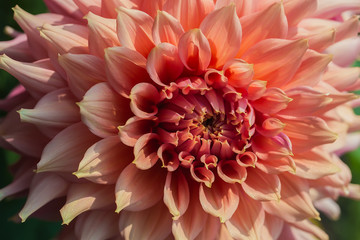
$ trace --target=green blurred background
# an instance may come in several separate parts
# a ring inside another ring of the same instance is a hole
[[[47,222],[30,218],[24,223],[17,223],[11,220],[20,210],[24,204],[25,199],[13,199],[9,200],[5,199],[0,204],[0,239],[7,240],[43,240],[54,239],[60,228],[60,222]],[[349,199],[340,198],[339,202],[341,207],[342,214],[338,221],[331,221],[322,215],[322,224],[332,240],[360,240],[360,203]],[[0,29],[4,29],[5,25],[9,25],[20,30],[16,23],[14,22],[12,8],[17,4],[22,8],[31,13],[35,14],[45,12],[46,8],[44,4],[41,0],[2,0],[0,4]],[[12,178],[6,166],[17,160],[17,156],[10,152],[0,149],[0,189],[11,182]],[[353,175],[353,183],[360,183],[360,149],[344,155],[343,159],[351,168]],[[0,97],[4,98],[11,88],[17,84],[16,80],[4,71],[0,70]],[[11,39],[0,30],[0,40],[6,40]],[[360,66],[359,62],[355,64]]]

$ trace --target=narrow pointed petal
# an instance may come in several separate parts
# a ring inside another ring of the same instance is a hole
[[[86,126],[81,123],[77,123],[68,127],[62,131],[52,139],[44,149],[40,160],[37,166],[37,172],[47,172],[51,171],[66,172],[71,172],[76,171],[78,165],[81,160],[84,153],[98,138],[91,133]]]
[[[22,34],[17,36],[13,39],[8,41],[1,41],[0,44],[0,55],[4,54],[15,60],[20,61],[30,62],[34,61],[34,59],[30,50],[29,46],[27,42],[27,38],[26,34]]]
[[[21,82],[21,83],[34,98],[39,98],[48,93],[57,89],[61,88],[66,87],[66,82],[55,71],[51,65],[50,61],[47,59],[32,63],[25,63],[16,61],[10,58],[3,54],[0,58],[0,68],[6,71],[11,74]]]
[[[214,182],[211,188],[205,187],[204,188],[204,184],[201,184],[199,190],[199,197],[203,210],[214,216],[219,217],[222,223],[230,219],[236,210],[238,206],[239,202],[239,194],[237,186],[234,184],[229,184],[218,179],[218,180]]]
[[[118,133],[117,126],[124,124],[130,115],[130,110],[128,106],[129,103],[127,99],[123,98],[116,93],[109,87],[107,83],[100,83],[95,85],[87,91],[84,96],[82,101],[78,103],[83,123],[88,126],[91,132],[98,136],[102,138],[115,135]]]
[[[91,12],[97,15],[100,15],[101,13],[101,0],[73,0],[76,5],[77,5],[80,10],[84,15],[88,14],[88,12]]]
[[[77,218],[75,225],[75,230],[79,239],[79,240],[100,239],[108,239],[116,236],[119,234],[118,230],[118,226],[117,222],[119,221],[119,216],[111,211],[104,211],[98,210],[100,211],[92,211],[88,213],[83,214]]]
[[[163,199],[165,204],[169,209],[170,213],[173,215],[173,219],[176,220],[185,213],[188,207],[190,201],[190,197],[189,186],[187,181],[184,175],[180,172],[168,172],[165,183],[164,190],[164,195]]]
[[[241,190],[239,196],[240,198],[239,205],[237,209],[232,218],[225,223],[228,230],[231,236],[235,239],[261,239],[261,234],[263,226],[265,219],[265,213],[260,202],[254,200],[249,197]]]
[[[268,160],[273,160],[292,155],[292,145],[290,139],[283,133],[281,133],[276,136],[270,138],[259,135],[253,137],[253,141],[252,145],[254,153],[261,159]]]
[[[156,203],[160,201],[163,196],[163,190],[161,187],[157,188],[150,188],[147,186],[163,186],[165,182],[165,178],[163,172],[155,168],[147,170],[141,170],[137,168],[134,164],[129,164],[121,173],[116,184],[115,192],[116,194],[116,206],[117,204],[116,212],[119,212],[123,210],[132,211],[140,211],[148,208],[155,205]]]
[[[227,6],[232,3],[234,3],[236,6],[236,11],[239,18],[240,18],[243,16],[251,14],[253,11],[255,6],[254,5],[254,1],[234,0],[217,0],[216,2],[215,9],[219,9],[223,7]]]
[[[113,193],[113,186],[109,186],[99,185],[91,183],[80,183],[71,185],[68,191],[67,195],[67,199],[65,204],[60,210],[61,215],[63,220],[63,224],[68,224],[76,217],[82,213],[90,210],[94,210],[103,208],[112,205],[115,199]]]
[[[122,46],[126,47],[132,50],[135,50],[140,53],[146,57],[154,46],[152,38],[152,28],[154,20],[149,15],[144,12],[138,10],[128,9],[121,7],[120,6],[117,18],[117,32],[119,40]]]
[[[360,10],[359,2],[356,0],[352,0],[332,1],[325,1],[321,0],[323,1],[319,1],[317,11],[312,15],[314,16],[322,18],[330,18],[341,14],[343,11],[348,10],[356,11]]]
[[[288,1],[284,1],[284,6],[287,19],[289,26],[293,26],[299,23],[301,20],[310,15],[317,9],[318,1],[316,0],[292,0]]]
[[[22,122],[26,122],[36,124],[39,129],[45,134],[50,137],[54,137],[58,133],[65,128],[71,125],[80,121],[79,110],[75,103],[76,99],[68,89],[64,88],[49,93],[40,99],[39,101],[33,109],[25,109],[23,108],[18,111]]]
[[[139,53],[135,51],[125,47],[112,47],[114,48],[109,48],[105,51],[106,71],[109,84],[121,95],[125,97],[128,97],[133,86],[141,82],[147,82],[151,81],[149,76],[146,70],[146,58]]]
[[[245,181],[241,185],[246,194],[255,200],[260,201],[275,201],[280,199],[281,184],[279,179],[277,175],[273,175],[267,174],[259,170],[255,169],[251,169],[247,169],[248,175]]]
[[[347,67],[351,65],[357,58],[359,56],[360,50],[360,39],[357,37],[353,38],[349,38],[334,44],[328,48],[327,48],[325,52],[334,55],[333,62],[336,64],[342,67]]]
[[[240,21],[242,29],[243,35],[239,52],[237,54],[238,57],[240,57],[251,47],[262,40],[270,38],[285,38],[287,34],[288,29],[288,25],[284,10],[283,2],[279,3],[275,3],[263,10],[241,18]],[[258,27],[261,26],[261,28]]]
[[[242,58],[247,62],[254,65],[254,78],[264,80],[268,82],[267,87],[281,86],[288,82],[293,76],[300,65],[303,56],[308,48],[308,40],[296,40],[296,41],[276,39],[266,39],[255,45],[247,51],[245,53]]]
[[[69,53],[60,55],[58,59],[59,63],[65,71],[67,75],[68,81],[69,86],[71,90],[78,99],[82,99],[85,93],[94,85],[98,83],[103,82],[106,80],[104,69],[104,62],[99,58],[95,56],[86,54],[74,54]]]
[[[101,140],[93,145],[86,151],[84,156],[79,165],[78,170],[73,174],[80,178],[85,178],[93,182],[103,184],[112,184],[116,183],[117,179],[121,172],[133,159],[133,154],[131,154],[131,149],[122,144],[117,136],[113,136]]]
[[[266,114],[273,114],[287,108],[288,104],[290,103],[292,99],[287,96],[285,92],[284,92],[279,88],[268,88],[261,98],[260,98],[256,100],[251,103],[254,108],[259,111]]]
[[[214,11],[205,17],[200,26],[201,31],[202,31],[209,41],[212,53],[212,57],[210,65],[216,68],[219,68],[225,64],[229,60],[235,57],[235,56],[239,50],[242,36],[242,32],[240,22],[236,14],[236,9],[235,4],[230,4],[230,5]],[[225,29],[224,26],[228,26]]]
[[[279,174],[283,172],[289,172],[295,174],[296,170],[296,166],[294,161],[291,156],[287,156],[279,158],[275,159],[270,160],[272,161],[262,160],[258,160],[255,165],[258,168],[262,171],[268,174]]]
[[[356,67],[348,68],[343,68],[339,67],[334,64],[331,64],[327,70],[324,75],[324,81],[336,88],[337,90],[341,91],[350,90],[350,89],[353,85],[357,83],[360,75],[360,68]],[[343,79],[339,82],[338,80],[339,78]]]
[[[293,223],[292,224],[292,225],[301,230],[311,234],[312,235],[321,240],[328,240],[329,238],[329,236],[319,227],[308,220],[304,220],[304,221]]]
[[[67,190],[68,184],[65,180],[58,176],[53,174],[45,174],[47,173],[41,174],[42,173],[35,175],[31,183],[30,192],[24,207],[20,212],[19,215],[23,222],[33,213],[40,208],[52,200],[65,195]]]
[[[152,30],[152,34],[154,42],[156,45],[163,42],[167,42],[172,44],[176,46],[178,44],[180,36],[184,33],[184,31],[179,21],[175,18],[166,12],[164,11],[159,11],[156,16],[154,22],[154,24]]]
[[[166,207],[161,201],[154,206],[145,210],[133,212],[129,211],[123,211],[120,216],[119,227],[121,235],[123,236],[125,240],[139,239],[154,240],[165,240],[171,232],[171,216]]]
[[[67,16],[77,19],[81,20],[83,16],[83,15],[76,4],[75,4],[73,0],[44,0],[45,3],[50,12],[56,13]]]
[[[327,198],[323,198],[314,202],[314,205],[316,208],[317,209],[324,214],[330,219],[334,221],[338,220],[340,216],[341,212],[340,206],[332,199],[328,197]]]
[[[88,22],[89,32],[89,49],[90,53],[103,59],[105,54],[104,50],[109,47],[120,46],[120,43],[116,31],[116,19],[110,19],[104,18],[90,12],[85,16]]]

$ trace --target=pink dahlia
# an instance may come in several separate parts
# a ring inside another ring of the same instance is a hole
[[[14,18],[25,33],[12,32],[13,40],[0,43],[1,52],[0,67],[16,77],[21,84],[0,105],[9,112],[0,125],[1,145],[22,155],[15,168],[15,178],[12,184],[0,190],[0,199],[28,190],[28,200],[18,216],[24,221],[32,214],[44,217],[57,217],[59,210],[65,226],[60,239],[130,239],[134,240],[191,239],[287,239],[327,239],[326,233],[312,223],[319,218],[319,209],[334,219],[340,214],[335,201],[340,195],[360,199],[360,187],[350,183],[351,173],[337,155],[358,146],[360,123],[351,108],[360,104],[356,95],[349,92],[360,88],[359,68],[347,68],[360,54],[359,19],[355,14],[360,11],[360,0],[152,0],[44,0],[51,13],[32,15],[16,5]]]

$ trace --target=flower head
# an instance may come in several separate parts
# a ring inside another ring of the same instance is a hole
[[[2,145],[22,155],[14,182],[0,191],[1,198],[29,189],[27,202],[19,214],[23,221],[40,208],[49,208],[53,212],[60,211],[63,223],[69,225],[62,234],[62,238],[103,239],[120,237],[126,239],[267,239],[328,238],[323,231],[308,220],[320,218],[317,208],[335,219],[339,214],[333,206],[338,195],[360,198],[359,186],[350,184],[351,173],[337,155],[358,146],[346,144],[347,139],[359,140],[357,117],[351,110],[357,103],[355,94],[349,92],[359,88],[359,68],[346,68],[359,54],[359,19],[353,14],[360,11],[359,1],[241,1],[213,0],[96,1],[70,0],[61,2],[49,0],[45,3],[52,13],[31,15],[16,5],[14,17],[23,30],[14,40],[0,43],[3,54],[0,58],[0,66],[18,79],[21,84],[0,106],[9,112],[0,125]],[[58,208],[52,206],[64,199],[66,204]]]

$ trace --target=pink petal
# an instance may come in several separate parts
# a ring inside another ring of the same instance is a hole
[[[344,68],[339,67],[334,64],[332,64],[327,70],[324,75],[324,81],[336,88],[337,90],[342,91],[351,90],[348,88],[350,88],[357,83],[360,75],[360,68],[358,67]],[[341,80],[343,81],[338,81],[339,78],[343,79]]]
[[[205,17],[200,26],[201,31],[202,31],[209,41],[212,53],[212,58],[209,66],[213,66],[216,68],[223,66],[227,61],[235,57],[240,47],[242,32],[240,22],[236,14],[235,4],[230,4],[229,6],[221,8],[222,9],[215,10]],[[225,29],[224,26],[228,26]]]
[[[85,16],[88,22],[89,32],[89,49],[90,53],[104,59],[104,49],[109,47],[120,46],[120,43],[117,36],[116,29],[116,19],[109,19],[101,17],[96,15],[90,12]]]
[[[104,70],[104,62],[99,58],[95,56],[86,54],[75,54],[67,53],[59,56],[58,59],[59,63],[65,71],[68,79],[68,83],[71,90],[78,99],[82,99],[85,93],[94,85],[100,82],[105,82],[106,78]]]
[[[197,240],[215,240],[217,239],[226,240],[225,237],[219,236],[218,238],[217,236],[220,232],[220,230],[221,224],[217,218],[210,215],[208,215],[204,226],[202,230],[199,235],[194,239]]]
[[[78,170],[73,174],[80,178],[85,178],[95,183],[104,184],[112,184],[116,183],[117,179],[121,172],[134,158],[132,154],[129,154],[129,149],[131,152],[131,149],[122,144],[117,136],[113,136],[104,139],[94,144],[86,151],[84,156],[79,165]]]
[[[149,15],[144,12],[137,10],[127,9],[120,6],[117,18],[117,32],[119,40],[122,46],[124,46],[132,50],[135,50],[140,53],[146,57],[154,46],[152,38],[152,33],[153,19]]]
[[[257,110],[263,113],[268,114],[273,114],[287,108],[288,104],[291,102],[291,98],[288,97],[285,92],[278,88],[268,88],[262,97],[252,102],[251,105]]]
[[[357,36],[356,38],[350,38],[339,42],[333,45],[326,49],[326,52],[334,55],[333,62],[336,64],[342,67],[346,67],[351,65],[358,57],[360,53],[360,40]]]
[[[92,134],[84,124],[80,123],[76,123],[68,127],[62,131],[57,135],[48,143],[44,149],[40,160],[37,165],[37,172],[47,172],[51,171],[66,172],[72,172],[76,170],[78,165],[81,160],[84,153],[92,144],[98,140],[98,138]]]
[[[217,171],[220,178],[224,181],[231,184],[240,183],[240,184],[245,180],[247,176],[247,172],[245,167],[240,165],[235,161],[231,160],[227,161],[221,160],[223,161],[220,161],[217,167]]]
[[[89,89],[84,96],[82,101],[78,103],[83,123],[88,126],[91,132],[98,136],[102,137],[102,138],[115,135],[118,133],[117,126],[124,124],[127,119],[131,116],[130,110],[128,106],[129,103],[127,99],[123,98],[116,93],[109,87],[107,83],[98,83]]]
[[[232,3],[234,3],[236,6],[236,12],[239,18],[240,18],[243,16],[248,15],[252,13],[254,9],[254,1],[234,0],[217,0],[216,2],[215,9],[218,9],[227,6]]]
[[[13,39],[8,41],[1,41],[0,44],[0,55],[4,54],[15,60],[29,62],[33,61],[34,59],[30,50],[27,42],[27,38],[26,34],[22,34],[17,36]]]
[[[160,144],[159,136],[155,133],[147,133],[140,137],[137,141],[134,147],[134,152],[135,158],[133,162],[136,166],[138,168],[144,170],[146,170],[153,167],[159,159],[159,157],[157,153],[161,143]]]
[[[284,1],[284,6],[285,12],[289,26],[294,26],[300,22],[301,20],[310,15],[317,9],[318,1],[316,0],[292,0],[288,1]]]
[[[120,216],[119,227],[121,235],[123,236],[125,240],[139,239],[154,240],[165,240],[171,232],[171,216],[166,208],[161,201],[159,203],[152,207],[145,210],[132,212],[130,211],[123,211]]]
[[[316,208],[317,209],[323,213],[329,218],[334,221],[338,220],[340,216],[341,210],[339,206],[333,199],[329,198],[323,198],[314,202],[314,205]]]
[[[340,1],[334,0],[319,0],[318,2],[318,6],[317,10],[313,15],[317,17],[324,18],[329,18],[334,17],[341,14],[344,11],[349,10],[356,11],[360,10],[359,2],[356,0],[344,0]]]
[[[292,223],[292,225],[296,227],[296,228],[309,233],[317,238],[321,240],[328,240],[329,238],[329,236],[319,227],[313,223],[308,220],[304,220],[304,221]]]
[[[199,196],[200,202],[204,211],[214,216],[219,217],[222,223],[230,219],[236,210],[238,206],[239,202],[239,194],[237,186],[234,184],[229,184],[218,179],[218,180],[214,182],[211,188],[205,187],[201,183],[199,190]]]
[[[265,220],[262,235],[270,239],[278,239],[279,235],[280,235],[283,228],[284,222],[284,221],[277,217],[269,214],[265,214]]]
[[[156,126],[155,125],[155,121],[152,119],[144,119],[136,117],[131,117],[133,118],[129,118],[129,119],[124,126],[120,126],[119,129],[119,135],[122,142],[126,145],[131,147],[135,146],[137,140],[143,135],[147,133],[151,132],[152,127]]]
[[[106,49],[105,53],[106,69],[107,77],[110,85],[120,94],[125,97],[128,97],[133,86],[141,82],[147,82],[151,81],[149,76],[146,70],[146,58],[137,52],[124,47],[114,47]]]
[[[101,11],[101,0],[73,0],[76,5],[77,5],[80,10],[84,15],[88,14],[88,12],[91,12],[97,15],[100,15]]]
[[[73,0],[44,0],[45,3],[50,12],[56,13],[67,16],[77,19],[82,19],[83,15],[76,4],[75,4]]]
[[[172,44],[176,46],[178,44],[180,36],[184,33],[184,31],[179,21],[175,18],[166,12],[164,11],[159,11],[156,16],[154,22],[154,24],[152,30],[152,34],[154,42],[156,45],[163,42],[167,42]]]
[[[138,84],[134,86],[131,90],[130,97],[131,101],[130,103],[130,107],[133,113],[137,116],[141,118],[147,118],[155,116],[158,112],[157,102],[158,103],[159,103],[161,99],[161,97],[158,91],[152,84],[148,83],[138,83]]]
[[[130,9],[135,8],[137,7],[133,0],[107,0],[101,2],[101,14],[103,17],[115,19],[117,18],[117,9],[121,7],[127,8]]]
[[[159,43],[156,47],[152,49],[148,57],[148,60],[146,66],[147,71],[152,80],[156,83],[161,86],[166,86],[175,81],[179,77],[183,70],[183,65],[180,59],[178,53],[178,49],[174,45],[167,43]]]
[[[137,168],[134,164],[129,164],[121,173],[116,184],[115,192],[116,194],[116,206],[117,204],[116,212],[119,212],[123,210],[132,211],[140,211],[146,209],[153,206],[160,201],[163,196],[163,189],[159,187],[152,188],[148,186],[163,186],[165,182],[165,174],[157,168],[153,168],[148,170],[141,170]]]
[[[112,205],[114,201],[113,190],[113,186],[109,186],[99,185],[91,183],[80,183],[76,184],[72,184],[69,189],[67,195],[66,203],[60,210],[61,215],[63,220],[63,224],[67,225],[76,217],[82,213],[90,210],[94,210],[103,208]]]

